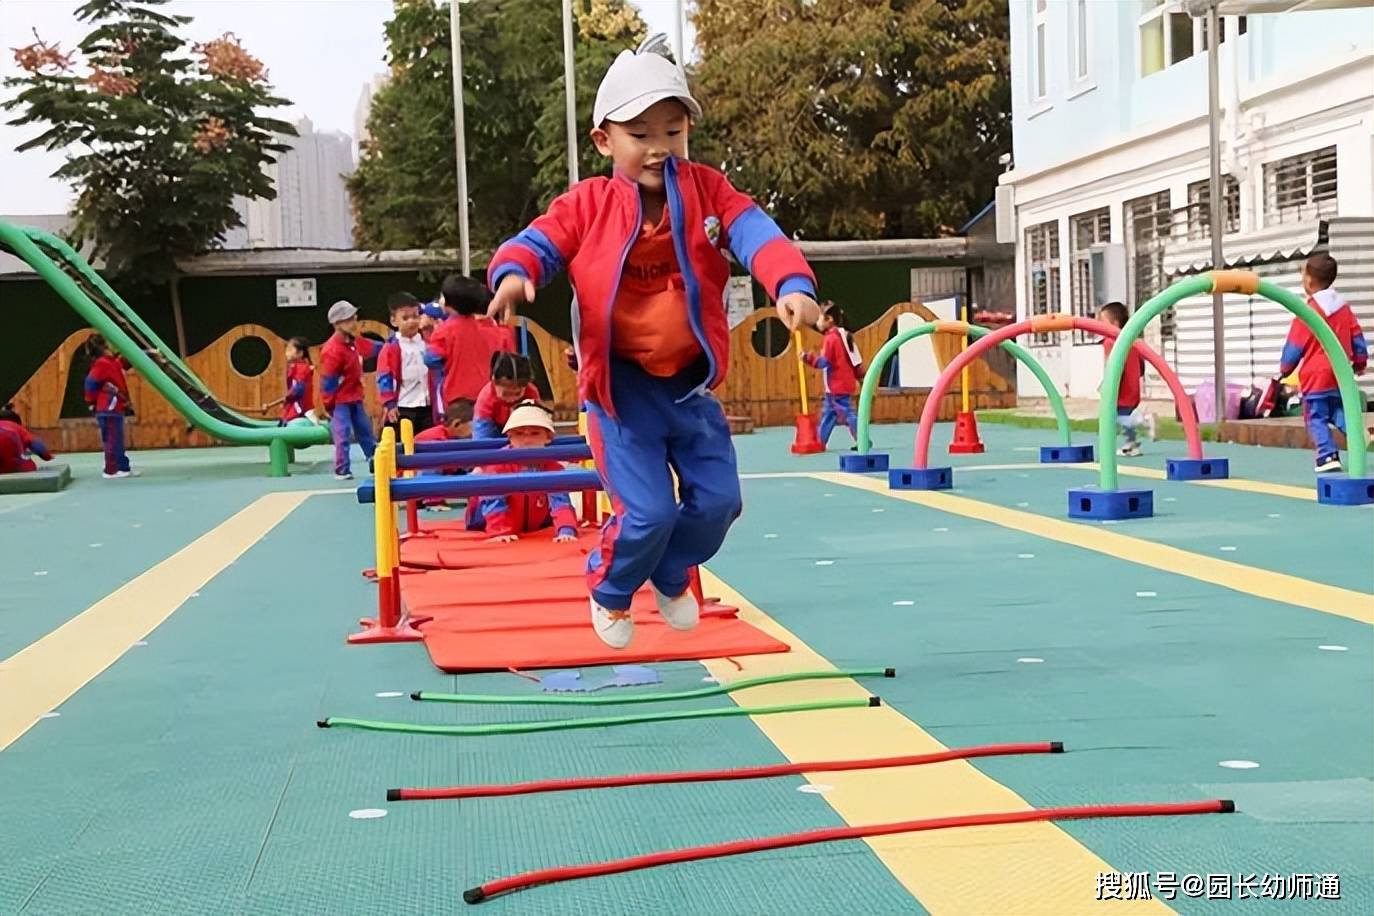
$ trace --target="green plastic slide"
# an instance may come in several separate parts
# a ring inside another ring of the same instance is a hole
[[[270,421],[247,418],[219,403],[195,374],[104,281],[77,252],[59,238],[36,229],[0,222],[0,249],[22,259],[95,330],[190,423],[215,438],[234,444],[268,445],[270,476],[288,476],[292,449],[331,441],[328,428],[317,426],[278,427]]]

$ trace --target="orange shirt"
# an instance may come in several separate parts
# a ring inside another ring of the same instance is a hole
[[[685,285],[675,255],[667,207],[657,225],[643,228],[628,253],[612,310],[612,352],[618,357],[635,362],[651,375],[667,378],[686,368],[703,355],[690,323]]]

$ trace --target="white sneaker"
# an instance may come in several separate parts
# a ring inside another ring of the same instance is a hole
[[[1124,445],[1116,451],[1118,456],[1127,457],[1137,457],[1142,454],[1142,450],[1138,444]]]
[[[1315,462],[1315,472],[1319,474],[1325,473],[1338,472],[1343,469],[1338,452],[1325,456]]]
[[[653,586],[653,591],[660,614],[671,628],[682,631],[694,629],[699,621],[700,608],[696,598],[690,589],[675,597],[669,597]]]
[[[101,476],[105,479],[118,479],[129,476],[127,472],[118,471],[113,473],[102,472]]]
[[[333,478],[339,481],[345,481],[354,479],[351,473],[344,474],[340,474],[336,473]]]
[[[623,649],[631,642],[634,631],[634,622],[629,610],[617,611],[604,608],[593,598],[589,598],[592,624],[597,636],[608,646],[615,649]]]

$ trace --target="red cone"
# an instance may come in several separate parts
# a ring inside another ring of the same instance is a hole
[[[826,449],[818,438],[815,415],[799,413],[795,415],[795,437],[790,449],[793,454],[810,454],[822,452]]]
[[[948,448],[950,454],[971,454],[984,452],[985,448],[979,438],[975,415],[970,411],[961,411],[956,415],[955,431],[953,439]]]

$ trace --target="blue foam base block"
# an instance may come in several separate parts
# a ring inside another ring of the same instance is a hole
[[[1137,489],[1106,491],[1095,488],[1077,488],[1068,490],[1069,518],[1105,520],[1116,520],[1151,517],[1153,513],[1153,491],[1148,489]]]
[[[1176,459],[1166,459],[1167,479],[1181,481],[1207,479],[1225,479],[1229,477],[1229,460],[1225,458],[1212,458],[1194,459],[1190,458]]]
[[[1041,446],[1040,451],[1040,463],[1080,463],[1094,461],[1094,445],[1082,445]]]
[[[866,454],[853,453],[840,455],[839,462],[840,469],[845,472],[860,473],[889,470],[889,457],[887,453],[871,452]]]
[[[1318,503],[1332,505],[1363,505],[1374,504],[1374,478],[1356,478],[1345,475],[1322,475],[1317,478]]]
[[[936,490],[952,488],[952,467],[937,467],[933,468],[889,468],[888,476],[890,489],[905,490]]]

